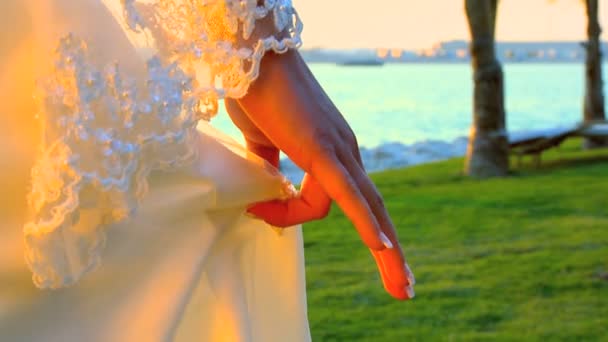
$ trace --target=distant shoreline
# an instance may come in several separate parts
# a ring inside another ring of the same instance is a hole
[[[421,60],[419,61],[396,62],[390,61],[384,62],[383,65],[379,65],[377,66],[407,65],[441,64],[460,64],[469,65],[470,61],[434,60],[423,61]],[[501,61],[501,65],[520,64],[534,64],[538,65],[545,64],[552,65],[567,64],[584,65],[584,61],[571,61],[562,60],[558,61]],[[360,65],[355,64],[341,63],[318,61],[308,61],[304,60],[309,64],[320,65],[333,65],[347,67],[360,67]],[[608,60],[604,60],[604,64],[608,64]]]
[[[470,42],[463,40],[453,40],[438,43],[423,49],[385,48],[381,47],[375,48],[355,48],[351,49],[329,48],[301,48],[300,52],[306,61],[312,63],[322,62],[340,64],[363,60],[389,64],[400,63],[470,63]],[[584,63],[586,52],[582,45],[583,41],[498,41],[494,44],[496,56],[501,63]],[[608,42],[601,42],[601,48],[604,52],[608,51]],[[604,55],[604,60],[608,60],[608,55]]]

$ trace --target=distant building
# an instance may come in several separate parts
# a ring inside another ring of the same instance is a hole
[[[391,49],[390,53],[390,57],[394,59],[400,59],[403,54],[403,50],[397,49]]]
[[[456,57],[459,59],[465,59],[469,57],[469,53],[468,49],[461,48],[456,50]]]
[[[379,49],[377,49],[377,57],[383,59],[384,59],[388,56],[389,52],[389,49],[381,48]]]
[[[579,62],[584,58],[585,52],[580,43],[569,41],[567,42],[558,41],[554,42],[497,42],[495,46],[497,57],[501,60],[507,62],[543,61],[558,62]],[[465,55],[462,51],[467,51],[466,57],[468,57],[468,41],[456,40],[458,41],[447,41],[432,47],[438,51],[447,51],[446,56],[453,56],[458,59],[463,59]],[[602,49],[608,52],[608,43],[602,43]],[[436,52],[433,56],[439,56]],[[608,53],[604,55],[608,56]]]

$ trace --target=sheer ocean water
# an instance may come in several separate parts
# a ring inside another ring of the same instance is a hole
[[[312,64],[311,69],[353,128],[362,147],[367,169],[371,171],[416,164],[463,154],[466,147],[466,136],[471,123],[472,91],[471,70],[469,64],[414,64],[386,65],[382,67],[348,67],[325,64]],[[503,67],[505,76],[505,94],[508,130],[513,132],[573,125],[581,120],[584,68],[583,64],[508,64]],[[222,108],[218,117],[213,120],[213,125],[242,142],[239,132],[235,129]],[[282,167],[295,180],[300,175],[287,161]]]

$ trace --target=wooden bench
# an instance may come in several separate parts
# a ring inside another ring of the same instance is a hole
[[[535,167],[539,167],[542,153],[546,150],[554,147],[558,147],[563,141],[570,137],[604,138],[608,139],[608,121],[597,121],[593,122],[588,122],[571,126],[548,129],[536,130],[512,133],[508,134],[510,153],[517,155],[517,166],[520,167],[524,156],[528,155],[533,156]]]
[[[524,156],[529,155],[533,157],[535,168],[540,166],[542,152],[548,149],[559,146],[567,138],[575,134],[579,129],[578,125],[570,127],[548,129],[520,132],[509,134],[509,145],[511,153],[517,155],[517,167],[520,167]]]

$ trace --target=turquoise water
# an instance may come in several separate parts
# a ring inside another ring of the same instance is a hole
[[[410,143],[432,139],[448,141],[467,134],[471,123],[472,91],[471,71],[469,64],[420,64],[388,65],[381,67],[342,67],[333,65],[313,64],[311,69],[352,126],[362,146],[373,147],[389,142]],[[504,66],[506,86],[505,93],[508,129],[514,131],[561,126],[579,122],[582,116],[583,64],[511,64]],[[240,135],[222,110],[218,118],[214,119],[214,124],[240,140]]]

